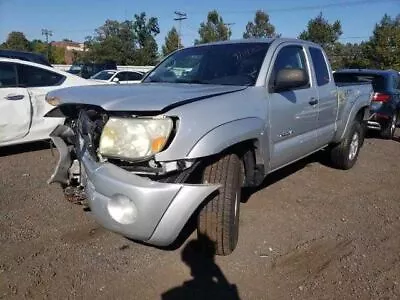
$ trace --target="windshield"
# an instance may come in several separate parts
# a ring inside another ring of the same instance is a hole
[[[262,64],[269,46],[267,43],[233,43],[231,44],[210,45],[183,49],[175,53],[170,56],[151,72],[144,82],[192,83],[207,84],[230,85],[254,85],[256,81]]]
[[[117,72],[113,71],[101,71],[91,77],[92,79],[103,80],[108,80]]]

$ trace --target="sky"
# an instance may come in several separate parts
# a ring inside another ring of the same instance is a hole
[[[178,22],[173,20],[175,11],[181,11],[186,13],[189,19],[182,21],[182,39],[184,46],[193,44],[194,39],[198,37],[198,30],[200,23],[206,19],[207,12],[216,8],[226,23],[231,23],[232,35],[231,39],[241,38],[247,23],[254,19],[255,11],[260,8],[270,15],[270,21],[283,37],[297,37],[299,33],[305,29],[308,21],[322,12],[329,22],[341,21],[343,33],[341,42],[358,42],[368,39],[372,32],[375,25],[385,13],[393,17],[400,13],[400,0],[271,0],[171,0],[147,0],[142,1],[126,0],[0,0],[0,42],[5,41],[9,32],[14,31],[23,31],[28,39],[44,39],[41,30],[45,28],[52,31],[53,35],[50,39],[55,41],[67,38],[81,43],[87,35],[93,35],[94,29],[104,24],[106,19],[120,20],[133,19],[134,13],[146,12],[147,17],[153,16],[158,18],[161,32],[156,38],[159,45],[163,44],[166,33]]]

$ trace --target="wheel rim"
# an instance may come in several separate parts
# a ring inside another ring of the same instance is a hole
[[[353,135],[350,145],[349,158],[351,160],[353,160],[356,156],[358,151],[359,143],[359,136],[357,132]]]

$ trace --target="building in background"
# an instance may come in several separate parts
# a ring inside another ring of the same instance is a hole
[[[53,47],[60,48],[64,49],[64,60],[66,64],[72,64],[78,53],[86,51],[84,44],[84,43],[75,42],[71,41],[60,41],[58,42],[52,42],[51,45]]]

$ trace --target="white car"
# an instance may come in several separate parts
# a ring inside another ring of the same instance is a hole
[[[57,89],[71,86],[88,85],[92,85],[96,83],[54,68],[39,64],[18,59],[4,58],[0,58],[0,147],[2,146],[48,139],[51,132],[58,125],[64,123],[64,118],[44,118],[44,115],[54,107],[45,101],[45,97],[48,92]]]
[[[144,75],[144,73],[139,71],[125,70],[103,70],[90,77],[90,80],[98,81],[106,83],[119,83],[123,84],[136,83],[140,83]]]

